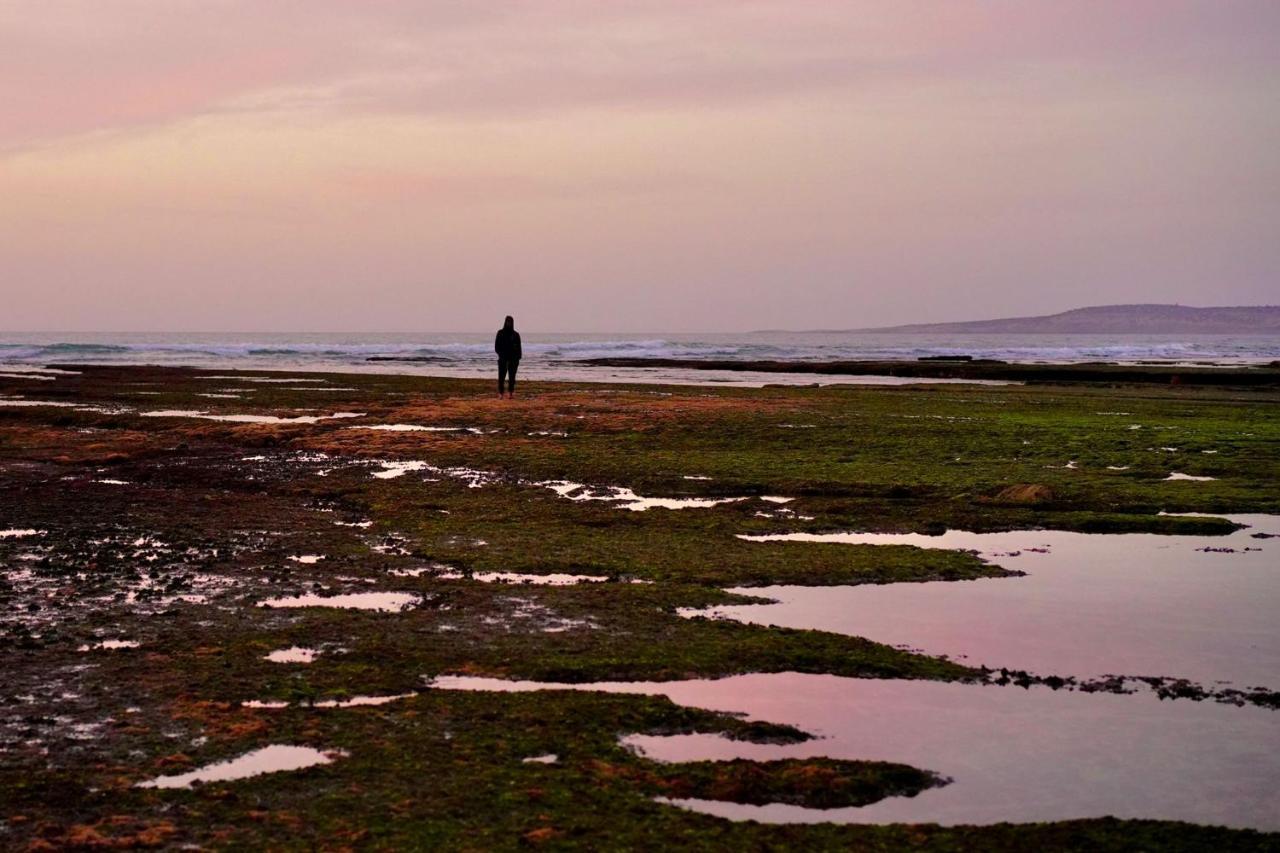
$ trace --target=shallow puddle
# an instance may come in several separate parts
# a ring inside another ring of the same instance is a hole
[[[416,606],[422,603],[422,597],[413,594],[392,592],[371,592],[328,595],[308,594],[272,599],[258,603],[260,607],[273,608],[328,607],[334,608],[368,610],[387,612],[399,612]]]
[[[673,510],[714,507],[723,504],[745,501],[748,497],[699,497],[657,498],[641,496],[629,488],[613,486],[600,487],[567,481],[521,481],[521,485],[545,488],[564,498],[577,502],[596,501],[612,503],[618,508],[633,511],[645,511],[651,509],[666,509]],[[438,467],[422,460],[376,461],[382,470],[373,472],[372,477],[380,479],[394,479],[411,472],[424,472],[463,481],[471,488],[480,488],[503,480],[500,474],[475,469],[456,467]],[[765,497],[761,500],[777,503],[789,502],[791,498]]]
[[[499,479],[499,475],[481,470],[459,467],[438,467],[421,460],[404,460],[402,461],[379,461],[374,464],[381,466],[382,470],[373,472],[372,477],[379,479],[395,479],[407,473],[421,471],[462,481],[470,488],[479,488],[492,483]]]
[[[1183,473],[1174,472],[1169,474],[1164,481],[1180,481],[1203,482],[1213,481],[1218,478],[1207,476],[1190,475]]]
[[[437,432],[444,433],[465,432],[479,434],[484,431],[474,427],[434,426],[411,424],[377,424],[348,427],[348,429],[395,432]]]
[[[639,496],[632,489],[623,487],[593,487],[583,484],[566,481],[549,481],[536,484],[552,490],[560,496],[573,501],[599,501],[616,503],[618,508],[633,511],[644,511],[657,508],[674,510],[694,508],[707,508],[729,503],[746,500],[745,497],[712,498],[698,497],[676,498],[656,498]]]
[[[1253,534],[1280,532],[1280,516],[1231,516],[1231,520],[1251,526],[1227,536],[1175,536],[1148,534],[1090,534],[1060,531],[1020,531],[985,534],[951,530],[941,535],[854,533],[741,536],[751,541],[832,542],[978,551],[984,560],[1027,576],[961,581],[827,587],[780,586],[736,589],[732,591],[778,600],[776,604],[722,606],[683,614],[714,616],[761,624],[838,632],[960,659],[968,663],[1025,670],[1044,675],[1095,677],[1109,674],[1190,678],[1206,685],[1222,679],[1238,687],[1280,688],[1280,567],[1278,546]]]
[[[790,724],[821,737],[804,743],[781,746],[734,741],[714,735],[628,736],[623,742],[656,760],[677,761],[826,757],[901,762],[953,778],[954,783],[907,798],[890,798],[862,808],[811,810],[779,805],[757,808],[726,803],[694,807],[724,816],[788,822],[940,823],[950,825],[1064,820],[1105,816],[1178,820],[1280,830],[1280,727],[1272,710],[1207,703],[1161,701],[1149,694],[1113,695],[922,681],[856,679],[793,673],[740,675],[716,680],[646,683],[551,684],[454,676],[434,679],[433,688],[489,691],[580,690],[663,695],[684,706],[746,714],[749,719]]]
[[[155,410],[140,413],[144,417],[176,417],[204,419],[223,422],[253,424],[313,424],[323,420],[344,419],[365,416],[365,413],[351,412],[340,412],[329,415],[285,417],[245,414],[211,414],[202,410],[178,410]]]
[[[140,647],[140,642],[131,640],[108,640],[79,646],[77,650],[81,652],[86,652],[94,650],[108,650],[135,649]]]
[[[140,783],[135,787],[169,789],[188,788],[197,783],[233,781],[268,773],[292,771],[329,763],[345,754],[338,751],[324,752],[311,747],[287,745],[271,745],[245,754],[237,758],[217,763],[183,774],[161,777]]]
[[[286,663],[309,664],[320,654],[319,650],[294,646],[288,648],[276,650],[264,656],[265,660],[276,663]]]
[[[0,531],[0,539],[13,538],[22,538],[34,536],[43,536],[47,531],[32,529],[5,529]]]
[[[412,567],[414,568],[392,569],[388,569],[388,574],[398,577],[419,577],[428,574],[434,574],[440,570],[430,567]],[[439,575],[446,578],[459,577],[462,575],[449,573],[445,569],[446,573]]]
[[[46,407],[69,408],[77,408],[78,404],[58,401],[47,401],[16,399],[0,399],[0,407]]]
[[[382,466],[383,470],[374,472],[372,476],[378,479],[392,479],[400,477],[407,473],[425,470],[432,468],[427,462],[413,460],[409,461],[390,461],[377,463]]]

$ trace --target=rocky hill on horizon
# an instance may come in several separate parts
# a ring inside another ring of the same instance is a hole
[[[1197,334],[1215,334],[1260,335],[1280,334],[1280,305],[1266,306],[1199,307],[1170,304],[1132,304],[1084,307],[1050,315],[928,324],[916,324],[848,330],[866,333],[955,334]]]

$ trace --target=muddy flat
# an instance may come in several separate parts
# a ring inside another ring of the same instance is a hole
[[[486,381],[427,377],[58,365],[39,380],[0,376],[0,849],[144,847],[417,849],[439,847],[707,848],[1266,849],[1277,844],[1280,780],[1280,638],[1272,618],[1280,589],[1280,393],[1272,388],[1158,383],[1114,373],[1103,384],[967,384],[748,388],[531,382],[515,400],[497,400]]]

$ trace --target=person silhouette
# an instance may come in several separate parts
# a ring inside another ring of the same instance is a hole
[[[520,334],[515,330],[513,316],[506,316],[503,327],[497,333],[495,340],[495,351],[498,357],[498,388],[500,399],[503,395],[505,378],[507,394],[513,399],[517,372],[522,353]]]

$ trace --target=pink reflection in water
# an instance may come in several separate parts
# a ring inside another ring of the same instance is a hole
[[[995,565],[1026,572],[1027,576],[966,581],[832,587],[783,586],[732,590],[778,600],[778,604],[725,606],[684,614],[718,616],[754,623],[833,631],[964,659],[969,663],[1083,677],[1111,674],[1183,677],[1208,684],[1221,679],[1239,687],[1280,687],[1280,567],[1275,541],[1251,538],[1257,531],[1280,533],[1280,517],[1232,515],[1232,519],[1252,526],[1228,536],[1099,535],[1057,531],[1020,531],[990,534],[950,531],[940,536],[853,533],[793,534],[749,539],[892,545],[975,550]]]
[[[801,744],[773,745],[731,741],[715,735],[629,736],[623,742],[659,761],[719,760],[740,757],[762,760],[818,756],[902,762],[953,778],[953,783],[909,798],[890,798],[862,808],[814,810],[775,805],[759,808],[720,803],[698,808],[731,817],[792,821],[987,823],[1045,821],[1105,816],[1178,820],[1280,830],[1280,718],[1273,711],[1205,702],[1161,701],[1150,694],[1114,695],[919,681],[859,679],[791,673],[760,673],[713,680],[649,683],[546,684],[465,677],[443,677],[431,682],[435,688],[507,691],[562,689],[665,695],[681,705],[746,714],[750,718],[794,725],[821,737]]]

